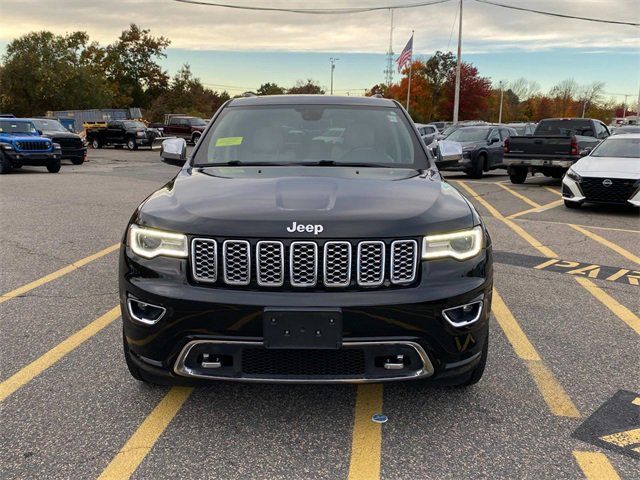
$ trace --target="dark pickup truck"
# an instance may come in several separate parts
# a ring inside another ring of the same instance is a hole
[[[531,136],[518,136],[510,137],[504,146],[504,164],[507,168],[512,183],[517,184],[524,183],[529,172],[533,174],[539,172],[546,176],[557,178],[561,178],[571,165],[581,158],[581,152],[591,149],[611,134],[605,124],[598,120],[581,118],[550,118],[541,120]]]
[[[189,116],[170,116],[162,127],[164,137],[165,136],[170,137],[174,136],[183,138],[195,145],[201,136],[207,124],[202,118]]]
[[[162,137],[160,131],[154,128],[148,128],[143,122],[134,120],[115,120],[109,122],[104,126],[89,128],[86,134],[87,142],[91,144],[95,150],[107,145],[125,145],[130,150],[135,150],[140,146],[145,146],[152,147],[155,139]]]
[[[87,153],[87,148],[85,143],[81,137],[65,128],[58,120],[51,118],[32,118],[31,121],[39,132],[42,137],[46,137],[51,139],[53,143],[60,145],[62,153],[61,159],[69,159],[75,165],[81,165],[85,161]]]

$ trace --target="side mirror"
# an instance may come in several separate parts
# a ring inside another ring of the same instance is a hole
[[[42,136],[43,135],[43,131],[38,129],[37,128],[36,132],[38,136]]]
[[[462,145],[457,142],[443,140],[438,142],[437,147],[437,158],[436,163],[441,166],[458,164],[463,157],[462,149]]]
[[[592,150],[592,147],[586,147],[586,148],[580,151],[579,154],[581,157],[588,156]]]
[[[492,144],[497,143],[501,140],[500,139],[496,137],[491,137],[493,138],[490,138],[488,143],[491,145]]]
[[[163,141],[161,147],[160,155],[165,162],[173,164],[186,162],[187,156],[187,147],[185,139],[181,138],[170,138]]]

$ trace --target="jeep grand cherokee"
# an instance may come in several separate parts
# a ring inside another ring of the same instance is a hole
[[[481,378],[486,363],[492,286],[492,255],[489,235],[476,211],[462,195],[442,179],[408,115],[398,103],[387,99],[293,95],[231,99],[216,113],[193,152],[176,177],[145,200],[134,213],[127,228],[120,254],[120,291],[125,359],[132,375],[139,380],[158,383],[200,383],[212,380],[295,382],[357,382],[426,379],[449,384],[473,384]],[[162,144],[165,158],[186,158],[184,139],[169,139]],[[330,128],[345,129],[339,143],[326,142],[316,139]]]

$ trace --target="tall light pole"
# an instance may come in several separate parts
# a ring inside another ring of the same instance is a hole
[[[460,87],[461,65],[461,54],[462,32],[463,3],[463,0],[460,0],[460,4],[459,7],[460,11],[459,18],[459,30],[457,52],[456,76],[455,83],[454,111],[453,112],[453,122],[454,124],[458,122],[459,107],[460,95]]]
[[[339,60],[340,59],[331,57],[330,59],[331,71],[330,94],[333,95],[334,72],[335,68],[335,62]]]
[[[499,81],[500,91],[500,100],[499,115],[498,124],[502,123],[502,117],[503,99],[504,89],[504,85],[503,81]]]

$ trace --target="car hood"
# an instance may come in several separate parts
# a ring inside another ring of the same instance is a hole
[[[0,136],[0,140],[11,141],[31,141],[41,139],[41,138],[38,134],[18,133],[14,134],[10,133],[2,133]]]
[[[582,176],[589,177],[596,176],[596,177],[640,179],[640,158],[606,157],[597,157],[585,156],[573,165],[572,169]]]
[[[287,232],[294,222],[299,225],[322,225],[322,231],[317,238],[374,238],[413,236],[471,228],[479,221],[473,210],[457,190],[439,178],[438,174],[429,175],[406,169],[329,167],[219,167],[202,169],[184,168],[178,176],[143,202],[131,221],[137,224],[195,235],[276,238],[282,237],[301,238],[314,236],[305,232]]]
[[[80,138],[79,135],[75,134],[71,132],[59,131],[44,131],[42,132],[43,136],[50,138]]]

